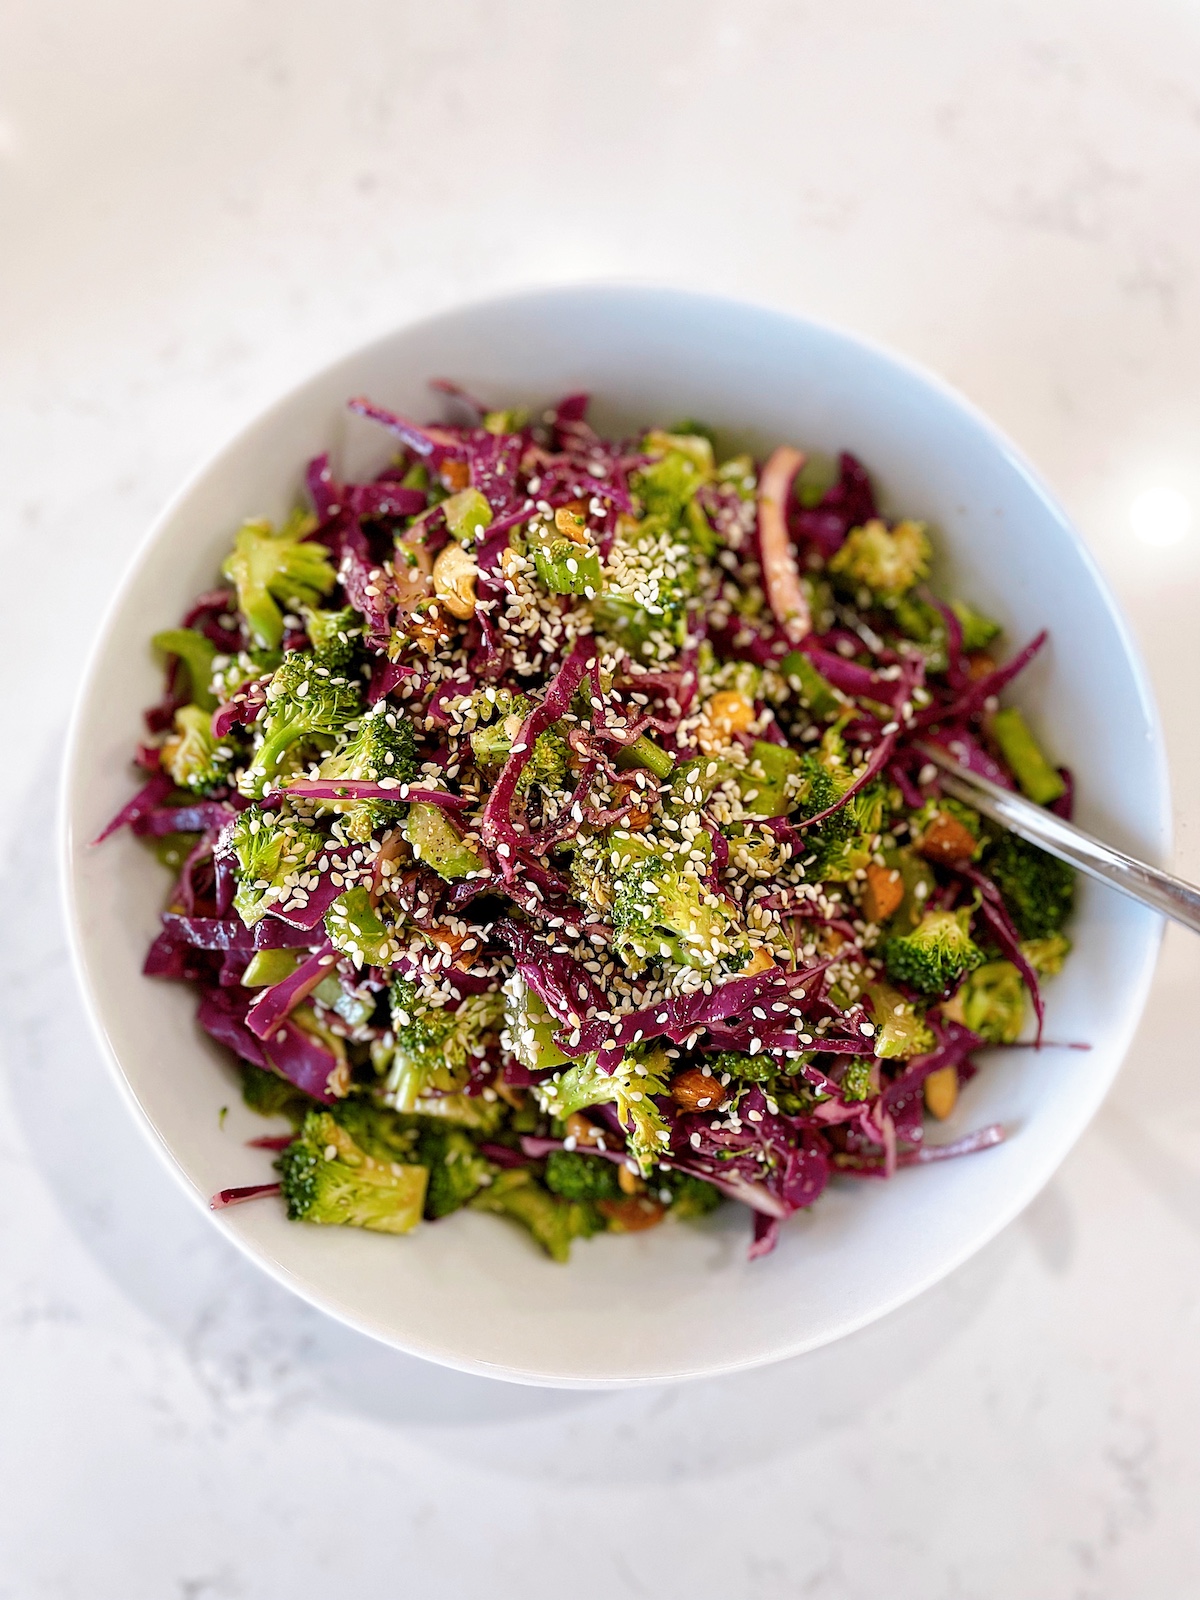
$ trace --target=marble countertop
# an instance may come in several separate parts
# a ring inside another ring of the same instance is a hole
[[[292,1600],[325,1594],[811,1600],[1188,1597],[1200,1591],[1200,1079],[1192,1043],[1198,947],[1171,931],[1146,1019],[1116,1090],[1058,1177],[1019,1221],[938,1289],[856,1337],[790,1365],[692,1387],[590,1396],[510,1388],[404,1360],[308,1310],[238,1257],[173,1186],[131,1122],[91,1042],[67,967],[53,864],[52,786],[83,647],[146,523],[187,471],[282,387],[352,343],[457,298],[524,283],[616,275],[728,290],[828,317],[887,341],[944,374],[1006,427],[1059,491],[1128,612],[1159,695],[1174,771],[1178,868],[1200,878],[1200,748],[1195,737],[1200,577],[1200,451],[1200,14],[1167,0],[976,0],[601,3],[217,0],[203,7],[14,3],[0,65],[0,539],[22,581],[4,610],[4,722],[15,761],[0,795],[0,1040],[0,1600]],[[1147,489],[1174,493],[1155,519]]]

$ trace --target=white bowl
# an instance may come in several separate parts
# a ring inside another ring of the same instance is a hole
[[[648,288],[577,287],[496,299],[404,328],[328,367],[266,411],[192,480],[158,521],[117,596],[88,671],[71,736],[64,805],[65,879],[76,961],[96,1028],[141,1125],[198,1206],[220,1187],[271,1179],[270,1156],[243,1143],[266,1126],[241,1106],[233,1064],[196,1027],[192,991],[139,975],[165,892],[162,869],[127,833],[94,850],[87,843],[134,789],[129,757],[160,679],[147,636],[175,622],[193,595],[211,586],[234,529],[246,515],[280,516],[296,499],[306,458],[326,448],[349,473],[383,464],[389,441],[345,413],[344,400],[359,393],[420,417],[438,411],[426,380],[447,375],[495,403],[544,402],[579,387],[592,391],[602,427],[699,417],[760,447],[778,441],[860,454],[890,508],[932,521],[950,586],[1002,620],[1014,644],[1048,624],[1053,641],[1016,691],[1057,757],[1076,771],[1082,824],[1147,857],[1160,859],[1168,843],[1168,790],[1161,736],[1144,673],[1121,617],[1075,531],[1012,447],[958,395],[903,361],[848,335],[798,317],[716,298]],[[1048,986],[1048,1039],[1089,1042],[1091,1049],[993,1052],[939,1138],[1000,1120],[1011,1137],[990,1152],[900,1173],[889,1183],[838,1179],[811,1212],[791,1220],[773,1257],[748,1263],[749,1213],[728,1205],[707,1222],[579,1244],[567,1269],[548,1262],[514,1229],[491,1217],[462,1213],[404,1239],[289,1224],[274,1200],[212,1214],[213,1223],[276,1279],[337,1318],[402,1350],[468,1371],[560,1387],[618,1385],[728,1372],[806,1351],[869,1323],[940,1279],[1006,1225],[1048,1180],[1091,1118],[1116,1074],[1147,995],[1162,925],[1151,913],[1085,881],[1073,930],[1077,948],[1063,975]]]

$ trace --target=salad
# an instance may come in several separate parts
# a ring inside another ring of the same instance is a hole
[[[236,1057],[247,1104],[291,1128],[250,1142],[274,1154],[279,1179],[221,1190],[212,1204],[283,1203],[291,1219],[399,1234],[467,1206],[519,1222],[556,1261],[581,1237],[700,1217],[726,1199],[749,1208],[753,1257],[772,1250],[784,1219],[814,1203],[835,1174],[862,1179],[986,1149],[1004,1136],[995,1124],[938,1144],[926,1129],[950,1115],[982,1045],[1018,1045],[1031,1010],[1041,1039],[1040,979],[1062,968],[1074,886],[1070,869],[942,794],[928,747],[1069,816],[1072,780],[1043,755],[1020,711],[997,698],[1045,641],[1041,633],[1001,664],[998,624],[931,587],[928,528],[884,515],[857,459],[812,460],[785,444],[763,460],[723,453],[709,429],[691,420],[615,441],[593,431],[581,393],[539,416],[490,410],[442,383],[455,423],[419,425],[363,399],[349,405],[391,435],[391,463],[370,482],[339,482],[324,455],[308,465],[306,503],[279,524],[250,519],[236,533],[216,586],[154,640],[167,680],[136,757],[146,781],[100,837],[126,826],[154,848],[173,880],[145,973],[195,986],[200,1025]]]

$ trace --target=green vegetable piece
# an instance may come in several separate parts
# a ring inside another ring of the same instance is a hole
[[[430,1172],[425,1204],[425,1216],[431,1220],[441,1218],[459,1209],[491,1181],[496,1168],[479,1153],[467,1131],[447,1123],[427,1125],[421,1134],[418,1149],[419,1160]]]
[[[802,651],[793,651],[784,657],[779,669],[802,705],[807,706],[815,717],[826,719],[837,715],[845,708],[845,699],[825,678]]]
[[[648,516],[661,518],[672,525],[678,525],[697,490],[714,476],[713,446],[710,438],[702,434],[670,434],[655,430],[645,436],[641,445],[645,453],[659,457],[632,475],[631,486],[642,501]]]
[[[213,661],[217,653],[216,648],[206,636],[193,629],[183,627],[161,631],[153,636],[152,644],[166,655],[178,657],[186,669],[192,703],[209,712],[215,710],[218,702],[212,691]]]
[[[289,1219],[321,1224],[351,1226],[393,1234],[407,1233],[421,1218],[428,1176],[425,1166],[378,1161],[363,1150],[328,1112],[310,1110],[295,1141],[282,1152],[277,1163]]]
[[[620,1199],[621,1193],[615,1164],[601,1155],[587,1155],[565,1150],[554,1150],[546,1159],[545,1184],[552,1192],[567,1200],[590,1202]]]
[[[701,1217],[709,1213],[721,1204],[723,1196],[713,1185],[690,1174],[660,1168],[654,1178],[653,1187],[658,1199],[669,1205],[672,1216],[679,1220],[689,1220]]]
[[[597,1104],[614,1103],[622,1125],[629,1132],[629,1146],[644,1175],[670,1145],[670,1127],[652,1097],[667,1093],[666,1071],[670,1062],[663,1051],[638,1047],[627,1052],[611,1074],[601,1070],[592,1056],[554,1078],[535,1085],[533,1090],[545,1113],[564,1121],[573,1113]]]
[[[240,1062],[243,1100],[249,1109],[263,1116],[285,1116],[298,1128],[315,1102],[308,1096],[274,1071],[258,1067],[250,1063]]]
[[[1075,877],[1073,869],[1038,848],[1011,834],[1003,833],[994,840],[986,855],[985,868],[1000,890],[1015,926],[1022,938],[1043,939],[1060,932],[1074,907]]]
[[[247,966],[241,980],[242,986],[248,988],[267,987],[283,981],[292,974],[308,952],[290,949],[267,949],[256,952]]]
[[[906,846],[884,852],[885,865],[900,872],[904,898],[888,923],[889,931],[895,934],[909,933],[917,925],[926,911],[929,898],[936,887],[936,878],[931,865],[912,848]]]
[[[988,962],[969,974],[944,1011],[990,1043],[1011,1044],[1019,1037],[1026,1011],[1026,989],[1017,967],[1006,960]]]
[[[227,782],[233,754],[231,746],[218,744],[211,729],[211,713],[192,703],[175,711],[173,731],[164,742],[160,754],[161,766],[178,786],[203,794]]]
[[[295,750],[329,751],[364,710],[358,695],[342,675],[326,667],[311,651],[287,652],[266,690],[266,710],[258,725],[262,731],[262,742],[238,782],[243,795],[260,797],[278,776]]]
[[[879,982],[867,986],[865,993],[876,1030],[875,1043],[875,1056],[885,1059],[909,1059],[932,1051],[936,1046],[935,1036],[914,1004],[889,985]]]
[[[398,784],[411,782],[418,774],[419,764],[412,724],[396,710],[381,700],[374,709],[365,713],[345,743],[321,762],[318,776],[326,782],[394,780]],[[321,810],[340,812],[346,815],[346,830],[353,839],[366,840],[378,829],[388,826],[402,814],[402,802],[388,800],[340,800],[321,802]]]
[[[716,1079],[727,1073],[743,1082],[768,1082],[778,1074],[778,1065],[771,1056],[764,1054],[751,1055],[743,1052],[721,1052],[707,1060]]]
[[[160,837],[146,840],[159,862],[177,875],[191,851],[203,836],[196,833],[172,833]]]
[[[482,425],[487,432],[494,434],[517,433],[523,431],[529,424],[529,413],[527,409],[518,407],[505,410],[496,410],[484,414]]]
[[[344,670],[352,663],[356,644],[362,633],[362,619],[358,612],[351,606],[332,611],[300,606],[300,612],[313,651],[330,670]]]
[[[450,496],[442,502],[442,510],[452,536],[467,547],[474,544],[481,532],[489,526],[492,519],[491,508],[485,496],[476,488],[467,488]]]
[[[1060,774],[1051,766],[1038,745],[1020,710],[1014,706],[997,711],[992,718],[990,731],[1003,757],[1024,793],[1037,804],[1048,805],[1065,793],[1066,785]]]
[[[334,1119],[366,1154],[381,1162],[416,1163],[421,1126],[419,1119],[398,1113],[372,1099],[353,1094],[329,1108]]]
[[[1055,976],[1060,973],[1072,943],[1060,933],[1046,937],[1021,941],[1020,948],[1027,962],[1039,976]]]
[[[553,1036],[559,1025],[536,993],[517,972],[505,984],[505,1012],[506,1046],[529,1071],[538,1072],[566,1064],[571,1059],[555,1044]]]
[[[884,943],[883,952],[889,977],[927,993],[939,993],[962,974],[982,965],[985,958],[971,938],[969,929],[970,909],[965,907],[957,911],[939,910],[926,912],[918,926],[909,934],[891,937]]]
[[[639,973],[650,960],[660,960],[711,972],[723,958],[735,954],[747,945],[728,902],[708,889],[690,865],[681,865],[677,859],[655,853],[635,862],[615,879],[612,915],[614,947],[631,970]]]
[[[503,995],[488,993],[463,998],[455,1010],[421,1003],[411,982],[397,978],[391,986],[390,999],[395,1045],[386,1080],[386,1092],[399,1111],[411,1111],[422,1096],[431,1094],[450,1095],[460,1092],[467,1084],[471,1060],[499,1030],[503,1017]]]
[[[749,762],[745,768],[737,772],[736,779],[747,815],[760,818],[785,817],[794,808],[803,785],[800,780],[805,770],[803,755],[791,748],[766,741],[755,741],[751,748]]]
[[[844,1100],[854,1102],[863,1101],[871,1094],[873,1086],[871,1057],[856,1057],[850,1059],[843,1072],[840,1085]]]
[[[924,526],[914,521],[902,521],[890,529],[881,519],[874,519],[851,531],[827,566],[830,573],[845,580],[852,586],[863,586],[881,600],[895,599],[927,576],[932,552]]]
[[[395,924],[383,918],[372,904],[370,894],[366,887],[359,885],[340,895],[332,904],[324,917],[325,930],[335,949],[351,958],[357,967],[368,966],[387,967],[399,958],[401,949]]]
[[[411,804],[404,826],[405,835],[417,857],[431,867],[445,880],[452,881],[486,869],[486,860],[480,852],[463,838],[441,808],[434,804],[419,802]]]
[[[900,597],[891,603],[892,616],[901,633],[920,645],[927,673],[944,673],[949,667],[948,632],[945,619],[937,607],[919,596],[909,594]]]
[[[753,502],[757,492],[757,470],[753,457],[748,454],[742,454],[725,460],[716,470],[716,476],[719,481],[735,486],[740,499]]]
[[[618,751],[615,764],[622,770],[645,769],[650,771],[661,780],[668,778],[674,770],[674,758],[648,737],[643,734],[627,746]]]
[[[586,529],[586,519],[563,508],[556,512],[554,522],[535,521],[529,525],[527,533],[528,552],[532,555],[538,580],[549,592],[558,594],[597,595],[602,585],[602,574],[599,554]]]
[[[229,847],[235,855],[237,884],[233,904],[246,927],[252,927],[274,905],[287,901],[292,892],[287,879],[317,859],[323,846],[322,835],[277,812],[264,812],[252,805],[240,814],[229,836]]]
[[[967,603],[961,600],[951,600],[950,608],[958,619],[962,632],[962,649],[967,652],[979,651],[986,648],[1001,632],[1001,625],[975,610]]]
[[[506,1216],[526,1227],[535,1240],[555,1262],[564,1263],[569,1259],[571,1241],[577,1237],[585,1237],[600,1230],[602,1224],[590,1206],[558,1199],[541,1186],[526,1169],[512,1169],[500,1173],[490,1186],[481,1190],[469,1204],[474,1208]]]
[[[648,517],[640,523],[621,520],[604,568],[605,587],[592,606],[597,632],[611,636],[637,658],[646,662],[669,659],[682,644],[686,633],[688,603],[698,587],[697,563],[689,539],[661,517]]]
[[[239,609],[247,620],[253,640],[261,648],[278,649],[283,636],[283,620],[279,602],[288,607],[313,605],[336,585],[336,575],[327,550],[318,543],[305,542],[317,524],[315,518],[297,510],[276,530],[268,520],[246,521],[236,536],[233,549],[222,566],[222,573],[236,585]]]

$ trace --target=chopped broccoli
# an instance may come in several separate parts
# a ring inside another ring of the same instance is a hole
[[[735,778],[747,815],[762,818],[785,817],[796,805],[800,792],[808,787],[808,782],[803,755],[787,746],[759,740],[753,743],[747,766],[736,774]]]
[[[386,967],[396,961],[402,950],[393,921],[384,919],[372,903],[369,891],[363,886],[355,886],[339,896],[325,913],[324,924],[326,932],[335,949],[351,958],[357,967],[368,966]]]
[[[986,648],[1001,632],[1000,624],[977,612],[963,600],[952,600],[949,606],[958,619],[962,632],[962,649],[967,652],[975,652]]]
[[[173,731],[164,742],[160,754],[161,766],[179,787],[206,794],[228,781],[233,751],[229,745],[218,744],[212,732],[210,712],[193,703],[175,711]]]
[[[1061,972],[1065,960],[1071,949],[1070,941],[1063,934],[1055,934],[1048,937],[1022,941],[1020,948],[1027,962],[1039,976],[1054,976]]]
[[[780,665],[780,672],[802,705],[807,707],[815,717],[824,719],[838,715],[845,706],[844,697],[829,683],[803,652],[795,650],[784,657]]]
[[[743,1052],[721,1052],[706,1060],[716,1078],[728,1073],[733,1078],[746,1082],[765,1082],[777,1075],[778,1067],[773,1058],[766,1054],[751,1055]]]
[[[883,952],[889,976],[895,980],[927,993],[939,993],[962,974],[982,965],[985,958],[969,935],[970,909],[965,907],[957,911],[942,910],[928,911],[912,933],[891,937],[884,943]]]
[[[937,607],[919,595],[907,594],[888,602],[896,626],[902,635],[918,644],[924,659],[926,672],[932,674],[945,673],[949,666],[948,633],[945,618]]]
[[[669,658],[684,641],[688,600],[697,592],[696,560],[687,542],[661,518],[648,517],[641,523],[621,518],[605,567],[605,588],[592,607],[597,630],[614,638],[636,658],[648,662]]]
[[[670,776],[674,770],[674,758],[646,735],[642,735],[616,752],[615,765],[623,770],[645,769],[651,771],[658,779],[663,780]]]
[[[196,630],[183,627],[161,631],[153,636],[152,644],[167,655],[176,657],[182,662],[187,672],[191,702],[202,709],[210,712],[216,708],[218,701],[212,690],[213,663],[217,649],[206,636]]]
[[[631,971],[640,971],[648,960],[663,960],[709,972],[724,958],[745,947],[728,903],[708,889],[688,863],[656,853],[636,861],[615,879],[612,918],[615,948]]]
[[[615,1103],[621,1124],[629,1130],[630,1149],[645,1174],[670,1145],[670,1127],[652,1096],[667,1094],[667,1057],[661,1050],[638,1047],[627,1052],[611,1074],[606,1072],[591,1057],[533,1088],[545,1113],[563,1120],[573,1113],[597,1104]]]
[[[262,795],[280,771],[293,748],[311,746],[328,750],[363,711],[358,695],[342,675],[334,673],[309,651],[294,651],[286,654],[266,690],[267,706],[261,723],[262,742],[238,783],[242,792],[253,797]]]
[[[467,1083],[471,1058],[483,1054],[489,1037],[497,1032],[502,1022],[503,996],[491,992],[463,998],[455,1010],[422,1004],[407,979],[394,980],[390,996],[395,1045],[386,1081],[387,1096],[399,1111],[411,1111],[420,1097],[431,1092],[451,1094],[462,1090]]]
[[[473,545],[482,531],[488,527],[492,519],[491,507],[485,497],[478,489],[466,488],[450,496],[442,502],[442,510],[448,527],[453,537],[465,546]]]
[[[655,459],[632,475],[631,486],[642,501],[647,515],[663,518],[670,525],[677,526],[685,517],[696,491],[714,476],[714,453],[711,439],[703,433],[668,433],[656,430],[646,435],[642,442],[643,451]]]
[[[554,1150],[546,1159],[545,1183],[550,1190],[564,1199],[589,1202],[619,1198],[621,1193],[616,1166],[603,1156],[583,1154],[566,1150]]]
[[[274,1071],[256,1066],[247,1062],[239,1062],[242,1080],[242,1097],[248,1108],[262,1116],[284,1115],[297,1129],[314,1104],[310,1097]]]
[[[985,865],[1001,893],[1018,932],[1025,939],[1041,939],[1060,932],[1073,908],[1075,877],[1073,869],[1037,847],[1009,833],[1001,833],[988,850]]]
[[[574,594],[595,596],[601,588],[602,577],[599,553],[591,538],[582,515],[567,507],[560,507],[554,514],[552,526],[541,520],[529,523],[527,534],[527,547],[533,558],[536,574],[541,584],[552,594]]]
[[[895,600],[927,575],[931,556],[931,548],[923,524],[904,520],[890,530],[882,520],[873,519],[851,531],[843,544],[830,561],[828,570],[851,585],[864,587],[881,600]]]
[[[222,573],[236,585],[239,608],[248,622],[253,641],[261,648],[278,649],[285,628],[279,602],[290,607],[313,605],[333,588],[337,578],[327,550],[319,543],[305,542],[317,523],[311,516],[297,510],[276,530],[267,520],[246,521],[237,534],[232,551],[223,565]]]
[[[564,1263],[569,1259],[571,1241],[577,1237],[586,1237],[603,1229],[603,1223],[590,1204],[559,1199],[541,1186],[527,1169],[510,1169],[499,1174],[491,1185],[481,1190],[470,1203],[473,1208],[507,1216],[523,1225],[554,1261]]]
[[[380,1162],[422,1163],[417,1153],[421,1126],[416,1118],[404,1115],[361,1095],[351,1095],[330,1107],[330,1115],[366,1154]]]
[[[996,711],[991,720],[990,733],[1024,794],[1037,804],[1048,805],[1065,793],[1066,786],[1062,777],[1045,757],[1019,709],[1010,707]]]
[[[362,634],[362,618],[356,610],[349,606],[333,611],[301,606],[300,612],[313,651],[331,671],[345,670],[353,660],[356,642]]]
[[[908,933],[915,927],[925,912],[929,898],[936,887],[936,877],[929,863],[909,846],[884,851],[885,864],[888,868],[899,872],[903,889],[903,896],[898,907],[889,919],[889,929],[894,933]]]
[[[963,1024],[989,1043],[1011,1044],[1019,1037],[1026,1010],[1026,991],[1020,972],[1010,961],[997,960],[984,964],[969,974],[953,997],[941,1008],[948,1017]]]
[[[720,1205],[723,1197],[713,1185],[690,1174],[668,1169],[660,1169],[655,1175],[652,1187],[656,1197],[670,1208],[670,1214],[678,1220],[687,1220],[704,1216]]]
[[[328,1112],[310,1110],[295,1141],[282,1152],[277,1163],[289,1218],[325,1225],[347,1225],[394,1234],[407,1233],[421,1218],[428,1176],[425,1166],[378,1160],[368,1155]]]
[[[886,1059],[908,1059],[934,1050],[936,1039],[917,1007],[889,985],[879,982],[868,986],[865,993],[869,1003],[875,1030],[875,1056]]]
[[[508,760],[514,743],[533,705],[529,697],[504,689],[488,692],[478,690],[472,698],[472,706],[479,720],[470,737],[472,752],[478,765],[488,773],[498,772]],[[558,727],[550,727],[537,736],[531,757],[521,770],[516,791],[523,794],[535,783],[546,789],[560,789],[566,781],[570,749]]]
[[[517,433],[522,431],[529,425],[529,411],[522,406],[508,409],[491,411],[483,416],[482,426],[488,432],[494,434]]]
[[[483,855],[461,835],[440,807],[433,803],[415,802],[410,806],[404,825],[404,831],[415,856],[427,864],[445,880],[452,881],[486,869],[486,861]]]
[[[321,835],[278,812],[265,812],[252,805],[238,816],[228,835],[228,846],[236,856],[238,883],[232,904],[247,927],[254,926],[275,903],[286,901],[292,892],[290,883],[303,867],[317,859],[323,846]]]
[[[372,710],[364,714],[345,744],[324,759],[319,767],[319,777],[327,782],[358,781],[378,782],[382,779],[393,779],[400,784],[410,782],[418,775],[419,766],[412,724],[399,712],[380,701]],[[382,800],[322,801],[322,809],[341,811],[347,817],[346,828],[350,837],[363,841],[398,817],[400,803]]]
[[[850,1058],[842,1071],[840,1085],[843,1099],[848,1102],[864,1101],[871,1094],[873,1086],[872,1072],[873,1068],[872,1058],[863,1056]]]
[[[443,1217],[462,1207],[483,1188],[490,1184],[497,1169],[478,1152],[470,1136],[461,1128],[448,1123],[434,1124],[424,1127],[420,1137],[417,1157],[430,1173],[425,1203],[425,1216],[431,1220]]]
[[[280,948],[255,951],[241,978],[242,986],[248,988],[267,987],[283,981],[293,973],[307,953],[301,950]]]
[[[537,1072],[566,1064],[570,1060],[554,1041],[553,1035],[559,1024],[546,1008],[540,998],[519,973],[515,973],[505,982],[505,1033],[501,1042],[527,1070]]]

